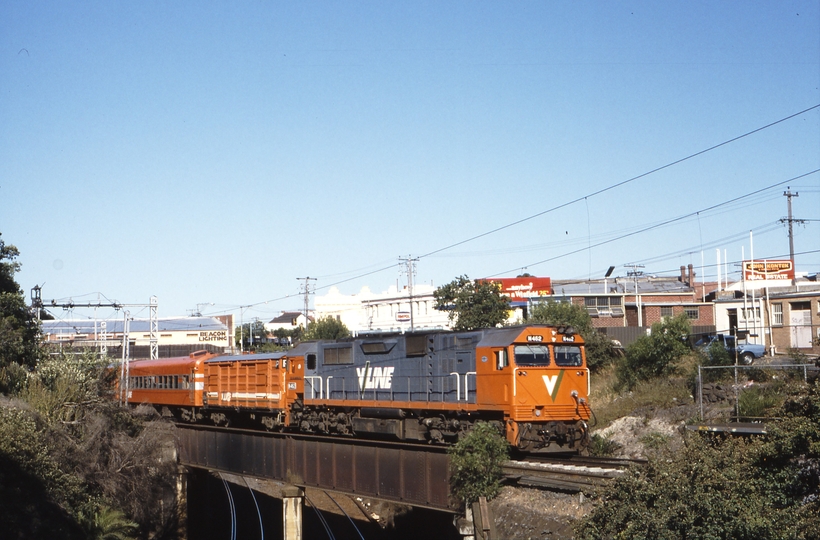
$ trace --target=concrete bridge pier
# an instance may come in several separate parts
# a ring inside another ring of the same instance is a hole
[[[297,486],[289,485],[282,489],[283,503],[283,514],[284,540],[302,540],[302,514],[304,495],[304,490]]]

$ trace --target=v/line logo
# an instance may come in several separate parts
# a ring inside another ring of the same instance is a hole
[[[562,369],[558,374],[550,376],[546,375],[541,375],[547,389],[548,393],[551,397],[554,403],[564,372]]]
[[[356,368],[357,375],[360,389],[391,389],[392,385],[392,376],[394,371],[394,367],[381,367],[369,368],[369,365],[361,368]]]

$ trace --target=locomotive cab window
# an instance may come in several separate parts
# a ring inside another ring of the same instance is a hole
[[[544,345],[533,345],[515,345],[514,352],[515,364],[518,366],[548,366],[550,363],[550,356],[548,347]]]
[[[556,364],[560,366],[582,366],[582,361],[581,348],[578,346],[561,346],[555,345],[555,352]]]
[[[316,368],[316,354],[310,353],[306,355],[306,368],[309,370],[315,370]]]
[[[507,350],[505,348],[494,353],[495,354],[496,370],[501,370],[509,365],[507,354]]]

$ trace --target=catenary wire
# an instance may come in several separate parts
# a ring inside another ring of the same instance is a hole
[[[596,243],[590,247],[595,247],[603,245],[644,232],[655,229],[662,226],[688,218],[738,200],[745,197],[759,193],[767,189],[781,185],[806,176],[820,172],[820,168],[811,171],[790,179],[770,185],[745,195],[742,195],[721,203],[681,216],[667,220],[655,225],[650,226],[607,240]],[[522,266],[491,274],[485,277],[493,277],[498,276],[519,270],[521,268],[527,268],[535,266],[584,251],[591,248],[589,247],[584,247],[561,254],[539,261]]]

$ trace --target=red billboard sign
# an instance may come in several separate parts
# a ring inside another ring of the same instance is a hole
[[[752,261],[743,261],[743,271],[744,279],[749,281],[764,280],[793,280],[795,276],[794,265],[792,260],[756,260]]]
[[[509,298],[513,302],[522,302],[532,298],[537,298],[551,295],[552,291],[551,286],[551,278],[547,277],[522,277],[520,278],[499,278],[486,280],[495,283],[501,284],[501,293]]]

